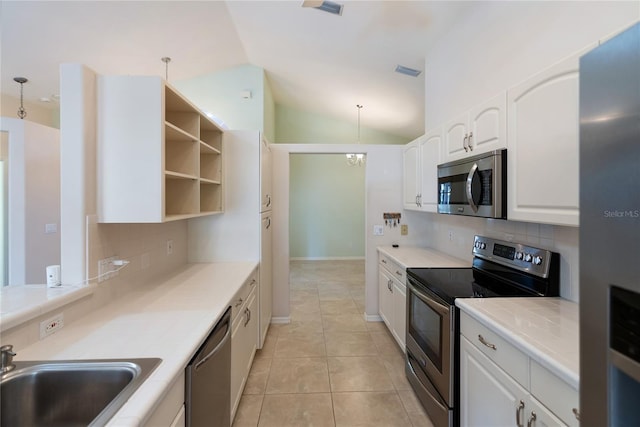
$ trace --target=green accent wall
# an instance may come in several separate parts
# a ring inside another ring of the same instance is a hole
[[[302,259],[351,258],[363,258],[365,254],[365,166],[347,166],[345,154],[291,154],[290,159],[290,257]]]
[[[357,119],[351,120],[341,120],[295,109],[276,104],[275,122],[276,126],[276,134],[273,142],[282,143],[304,143],[327,144],[350,144],[357,143],[358,136]],[[412,141],[407,138],[382,132],[361,126],[360,142],[364,144],[406,144]],[[354,117],[357,118],[357,112],[354,105]]]

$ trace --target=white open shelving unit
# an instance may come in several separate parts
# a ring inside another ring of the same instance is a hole
[[[220,213],[224,210],[222,142],[223,131],[201,111],[160,77],[134,76],[101,76],[98,85],[98,208],[99,222],[113,223],[164,222]]]

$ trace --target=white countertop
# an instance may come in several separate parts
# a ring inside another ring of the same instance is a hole
[[[182,372],[199,345],[204,341],[211,329],[224,312],[237,291],[250,276],[257,264],[253,262],[229,262],[231,263],[190,264],[182,268],[160,283],[127,293],[126,295],[76,322],[65,326],[58,332],[25,348],[13,348],[18,353],[14,360],[49,360],[160,357],[161,363],[111,420],[108,426],[138,426],[148,417],[169,386]]]
[[[579,389],[579,304],[560,298],[526,298],[456,298],[456,306],[495,332],[577,390]]]
[[[471,267],[471,261],[466,261],[449,255],[434,249],[406,246],[395,248],[391,246],[379,246],[378,251],[386,255],[405,268],[460,268]]]

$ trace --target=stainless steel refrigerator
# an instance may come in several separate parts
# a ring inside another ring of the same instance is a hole
[[[640,22],[583,56],[580,62],[580,420],[582,426],[640,426]]]

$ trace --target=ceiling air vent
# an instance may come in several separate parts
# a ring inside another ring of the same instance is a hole
[[[399,73],[414,77],[416,77],[421,74],[421,71],[400,65],[397,65],[395,71]]]
[[[303,7],[311,7],[327,12],[337,15],[341,15],[342,13],[343,5],[330,1],[324,0],[326,1],[318,0],[305,0],[302,4]]]

